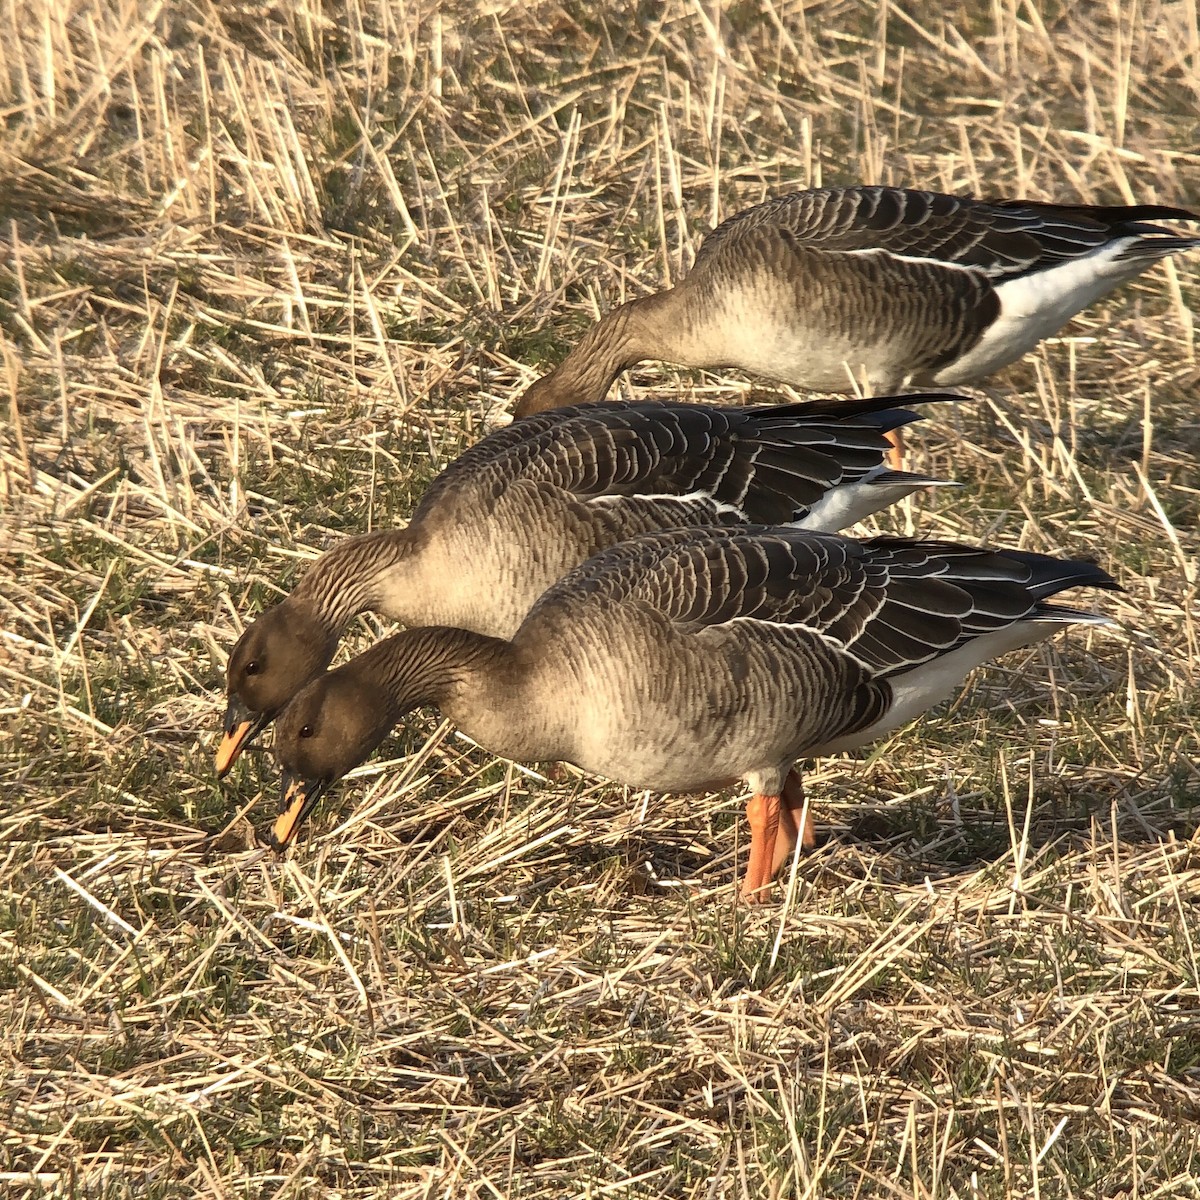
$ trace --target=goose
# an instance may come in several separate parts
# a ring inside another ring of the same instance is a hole
[[[513,409],[517,418],[563,405],[601,401],[620,372],[647,358],[692,367],[732,367],[808,389],[893,394],[912,384],[944,387],[976,382],[1022,356],[1078,312],[1168,255],[1193,248],[1200,240],[1157,225],[1160,220],[1198,221],[1200,216],[1183,208],[1157,204],[1125,206],[1063,205],[1023,200],[990,200],[879,186],[810,189],[781,196],[733,215],[705,237],[689,273],[672,289],[625,302],[588,329],[560,365],[530,385]]]
[[[329,665],[344,628],[357,613],[372,609],[409,626],[447,624],[501,637],[511,637],[538,596],[564,573],[594,553],[635,534],[677,526],[754,521],[793,521],[810,528],[841,529],[938,480],[882,467],[887,432],[919,418],[882,398],[853,404],[826,402],[740,409],[662,402],[616,403],[559,410],[501,428],[461,455],[433,481],[406,528],[345,538],[319,558],[288,597],[251,623],[233,648],[227,666],[227,706],[215,766],[220,778],[286,701]],[[958,396],[936,393],[905,398],[919,403],[955,400]]]
[[[278,851],[288,844],[315,803],[336,780],[365,759],[409,710],[431,704],[486,750],[514,761],[564,760],[625,785],[688,794],[743,780],[752,792],[747,808],[752,844],[741,893],[749,901],[765,901],[774,874],[811,832],[802,783],[793,768],[799,760],[857,748],[906,723],[952,693],[970,669],[1002,653],[1037,642],[1069,623],[1108,623],[1097,614],[1045,602],[1060,591],[1077,586],[1117,589],[1111,575],[1091,564],[1020,551],[890,537],[861,541],[787,526],[675,530],[633,538],[592,557],[545,591],[509,641],[447,626],[402,631],[306,686],[277,719],[275,750],[283,770],[281,811],[267,838]]]

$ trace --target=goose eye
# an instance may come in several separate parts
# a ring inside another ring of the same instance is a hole
[[[299,738],[312,738],[314,731],[311,725],[304,725],[299,732]]]
[[[256,660],[252,660],[245,665],[244,672],[246,675],[251,676],[257,675],[261,669],[259,662]]]

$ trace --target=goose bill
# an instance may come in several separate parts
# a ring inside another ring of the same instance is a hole
[[[271,713],[252,713],[238,697],[230,697],[223,722],[223,736],[215,754],[215,766],[217,777],[222,778],[227,774],[247,744],[260,732],[270,719]]]
[[[322,780],[304,780],[285,770],[281,777],[282,810],[268,834],[267,839],[272,848],[278,852],[282,851],[294,837],[298,829],[329,785]]]

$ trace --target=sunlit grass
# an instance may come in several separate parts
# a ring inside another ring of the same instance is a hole
[[[1196,817],[1200,804],[1196,537],[1200,450],[1192,317],[1196,260],[1181,259],[1107,298],[980,393],[909,432],[911,466],[966,483],[881,514],[878,527],[1092,557],[1114,571],[1127,593],[1097,600],[1117,627],[1070,633],[976,675],[953,702],[859,758],[816,763],[808,779],[825,843],[797,867],[786,902],[752,913],[732,903],[746,833],[737,794],[658,797],[510,768],[420,713],[323,805],[285,862],[253,844],[278,799],[269,739],[220,784],[211,771],[225,656],[240,630],[339,535],[406,521],[427,483],[605,308],[678,279],[707,228],[737,209],[787,187],[866,180],[1062,200],[1195,203],[1200,50],[1193,7],[1032,4],[933,10],[855,4],[434,6],[140,6],[19,0],[7,9],[0,69],[0,679],[0,1185],[14,1196],[916,1197],[1195,1196],[1200,1075]],[[645,364],[618,384],[631,395],[767,400],[762,382]],[[355,622],[340,653],[353,654],[385,629],[371,616]]]

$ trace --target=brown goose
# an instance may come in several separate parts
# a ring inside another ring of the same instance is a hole
[[[592,557],[541,596],[510,641],[441,626],[401,632],[307,686],[278,718],[275,746],[283,769],[283,807],[270,836],[277,849],[289,842],[320,794],[373,751],[396,722],[416,706],[433,705],[488,751],[516,760],[564,760],[631,786],[674,792],[700,791],[741,778],[754,792],[747,809],[753,838],[742,895],[765,900],[771,879],[792,852],[806,815],[803,791],[793,767],[797,760],[859,747],[907,722],[950,694],[970,669],[1001,653],[1045,639],[1066,622],[1103,623],[1095,614],[1046,604],[1048,598],[1072,586],[1116,588],[1108,573],[1092,565],[1023,552],[890,538],[862,542],[788,527],[748,526],[738,529],[686,529],[635,538]]]
[[[511,637],[538,596],[563,574],[599,550],[636,534],[678,526],[790,521],[816,529],[842,529],[934,480],[883,468],[886,432],[918,418],[880,399],[849,404],[823,403],[741,409],[662,403],[617,403],[551,413],[498,430],[452,462],[431,485],[406,528],[346,538],[318,560],[288,597],[249,626],[233,649],[227,668],[228,705],[215,767],[225,775],[244,747],[301,687],[328,667],[346,625],[355,614],[371,609],[409,625],[448,624],[496,636]],[[935,393],[907,398],[916,402],[958,399]]]
[[[1200,239],[1155,225],[1159,220],[1200,220],[1189,210],[1165,205],[1111,206],[1061,205],[1019,200],[985,201],[930,192],[862,186],[811,190],[785,195],[734,215],[705,237],[690,272],[673,289],[630,301],[610,311],[584,335],[559,366],[529,387],[514,409],[516,416],[603,399],[619,372],[651,358],[693,367],[734,367],[809,389],[890,394],[910,384],[945,386],[976,382],[1022,356],[1078,312],[1165,256],[1200,245]]]

